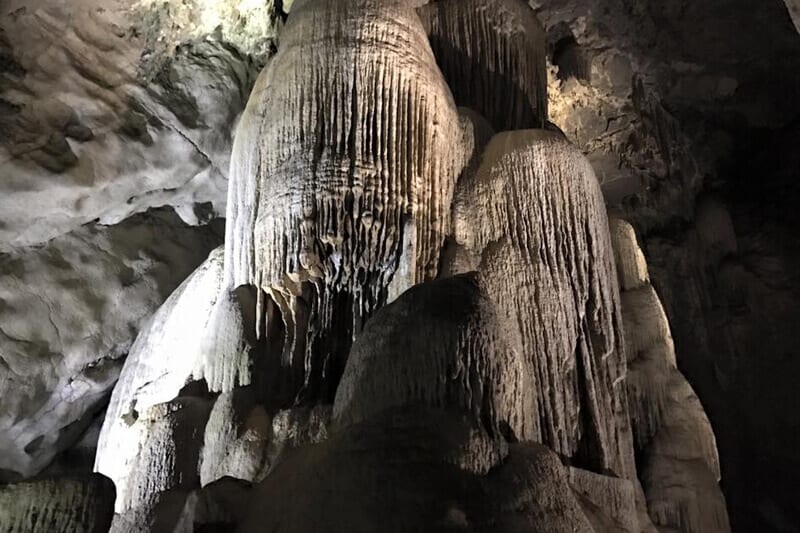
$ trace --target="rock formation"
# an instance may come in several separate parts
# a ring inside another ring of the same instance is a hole
[[[114,486],[110,480],[98,474],[94,474],[81,478],[35,481],[0,487],[0,527],[4,532],[13,533],[45,532],[64,533],[104,533],[108,531],[113,516]]]
[[[42,247],[0,253],[0,355],[0,479],[7,481],[37,474],[61,451],[71,446],[103,408],[138,330],[169,294],[220,240],[212,231],[187,227],[171,212],[160,210],[137,216],[117,226],[87,226],[54,239]]]
[[[693,318],[716,319],[704,275],[753,290],[744,300],[762,308],[768,290],[753,285],[777,271],[776,286],[792,286],[784,265],[743,258],[738,226],[722,204],[694,200],[709,180],[710,161],[726,152],[726,138],[697,147],[712,136],[681,105],[697,89],[670,81],[678,71],[709,88],[700,108],[722,100],[731,113],[756,115],[737,76],[680,59],[648,25],[682,0],[646,9],[605,1],[596,11],[583,0],[421,0],[151,2],[79,0],[72,8],[51,0],[36,0],[29,6],[10,0],[0,27],[0,112],[0,169],[8,171],[0,206],[0,482],[0,525],[15,531],[361,531],[392,530],[722,532],[732,529],[719,481],[730,465],[714,431],[730,442],[736,432],[724,411],[747,364],[711,356],[707,337],[684,349],[690,317],[679,317],[683,300]],[[116,485],[113,523],[107,479],[57,478],[79,446],[94,463]],[[792,530],[791,491],[753,503],[768,523]],[[733,320],[721,329],[731,354],[739,339],[750,349],[762,330]],[[792,464],[772,434],[759,465]],[[691,255],[653,236],[684,232],[691,217]],[[187,229],[226,214],[225,246],[207,228]],[[688,268],[703,270],[699,289],[674,278]],[[764,315],[789,323],[792,307],[781,302]],[[622,25],[612,47],[608,30],[623,14],[643,27]],[[747,428],[771,427],[741,405]],[[171,205],[183,223],[162,211],[142,211]]]

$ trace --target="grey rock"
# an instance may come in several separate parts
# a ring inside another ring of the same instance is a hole
[[[189,228],[167,209],[136,216],[116,226],[88,225],[38,247],[16,249],[0,254],[0,438],[0,468],[26,477],[38,473],[59,452],[75,443],[102,406],[118,376],[124,359],[137,332],[161,302],[220,240],[209,228]]]

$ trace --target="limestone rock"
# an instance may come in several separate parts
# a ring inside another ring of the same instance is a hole
[[[585,514],[596,532],[615,532],[658,533],[648,514],[643,493],[638,479],[630,480],[597,473],[569,466],[569,483]]]
[[[431,44],[438,63],[458,105],[473,109],[484,116],[497,131],[543,127],[547,119],[547,80],[544,31],[532,10],[522,0],[440,0],[421,7],[418,11],[428,31]]]
[[[95,469],[111,478],[118,487],[117,511],[127,508],[129,477],[136,476],[137,456],[148,440],[151,425],[138,420],[142,414],[177,397],[182,389],[191,381],[195,364],[201,353],[203,338],[202,332],[209,318],[222,283],[222,249],[218,248],[211,253],[206,261],[179,287],[150,319],[137,338],[126,360],[118,382],[114,389],[99,438]],[[204,426],[195,429],[202,433]]]
[[[132,425],[143,435],[127,476],[114,480],[119,492],[114,509],[121,514],[116,517],[111,531],[120,533],[131,530],[169,530],[179,521],[182,508],[191,492],[200,488],[199,464],[202,435],[211,407],[211,402],[203,398],[190,396],[181,396],[170,402],[154,406],[143,412]]]
[[[269,465],[267,447],[271,440],[273,421],[262,405],[256,405],[254,392],[248,388],[236,388],[231,392],[221,394],[216,400],[206,425],[200,468],[201,485],[205,486],[219,479],[227,477],[248,481],[261,481]]]
[[[784,0],[785,4],[788,9],[795,26],[800,34],[800,3],[797,2],[797,0]]]
[[[526,531],[543,531],[563,533],[601,531],[594,528],[570,487],[568,470],[551,450],[544,446],[534,443],[511,445],[509,456],[505,462],[488,476],[487,483],[489,493],[500,510],[495,516],[497,531],[521,532]],[[487,532],[495,529],[493,524],[492,528],[484,528]]]
[[[479,170],[460,181],[454,205],[454,239],[473,264],[505,323],[515,326],[522,341],[522,354],[530,370],[536,397],[535,410],[538,414],[536,439],[563,456],[573,458],[580,466],[599,472],[611,471],[630,480],[634,476],[625,391],[622,384],[625,374],[625,360],[618,292],[604,203],[593,171],[581,153],[558,134],[538,129],[497,134],[485,149]]]
[[[0,487],[0,530],[9,533],[106,533],[110,526],[113,514],[114,486],[110,480],[100,475],[95,474],[82,478],[48,479],[8,485]]]
[[[60,451],[72,445],[102,406],[119,373],[123,358],[129,350],[136,333],[161,302],[220,240],[212,231],[188,227],[168,210],[158,210],[134,217],[116,226],[89,225],[37,247],[16,249],[0,255],[0,468],[26,477],[36,474]]]
[[[503,435],[514,440],[528,440],[533,437],[535,428],[531,377],[513,337],[508,340],[492,304],[473,277],[465,275],[439,280],[412,288],[391,304],[381,309],[368,324],[351,351],[334,403],[334,417],[337,423],[345,426],[367,420],[383,411],[408,406],[424,406],[467,413],[475,423],[491,436]]]
[[[0,20],[0,46],[4,63],[0,89],[3,113],[0,117],[0,229],[0,249],[43,242],[96,219],[106,224],[117,223],[132,214],[163,205],[174,205],[184,219],[193,224],[225,211],[226,179],[234,121],[244,107],[257,67],[245,52],[259,53],[275,32],[239,44],[253,47],[243,52],[217,38],[205,39],[219,25],[224,35],[245,34],[234,27],[242,21],[247,28],[256,19],[217,11],[234,11],[236,2],[166,2],[118,0],[79,0],[66,4],[56,0],[13,0],[4,3]],[[261,25],[269,24],[270,18],[265,16]]]
[[[353,425],[322,443],[300,449],[278,465],[271,475],[253,489],[249,515],[238,529],[246,533],[278,528],[282,531],[413,531],[426,530],[449,531],[499,531],[504,532],[543,531],[562,533],[593,530],[568,484],[568,473],[553,452],[540,444],[511,445],[509,458],[487,475],[482,477],[458,468],[440,458],[454,455],[470,432],[452,415],[425,408],[386,411],[367,422]]]
[[[449,226],[449,205],[455,180],[467,156],[462,125],[448,89],[438,69],[423,28],[412,6],[399,1],[358,0],[346,4],[313,1],[295,5],[281,36],[280,49],[263,72],[242,119],[232,157],[226,249],[226,282],[233,288],[246,284],[258,288],[258,317],[262,317],[270,299],[277,308],[284,333],[269,341],[270,358],[282,357],[278,370],[290,392],[284,403],[292,403],[295,398],[333,400],[331,386],[341,373],[349,342],[372,312],[392,295],[435,275],[440,247]]]
[[[730,530],[725,501],[719,486],[720,470],[716,440],[705,412],[692,388],[677,368],[673,343],[668,321],[658,296],[650,283],[646,265],[640,262],[641,253],[633,229],[625,222],[613,217],[610,223],[615,254],[624,266],[619,270],[620,284],[627,289],[622,294],[623,309],[629,365],[627,385],[632,427],[642,467],[641,478],[649,512],[656,526],[669,530],[689,532]]]
[[[297,407],[280,411],[276,413],[272,420],[272,431],[269,449],[270,466],[273,466],[279,462],[284,454],[302,446],[310,444],[316,444],[327,440],[332,422],[332,405],[318,405],[311,408],[305,407]]]

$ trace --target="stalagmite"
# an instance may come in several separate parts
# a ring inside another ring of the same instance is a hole
[[[469,414],[476,424],[492,436],[505,435],[514,440],[528,440],[534,436],[533,388],[529,373],[519,352],[520,346],[512,330],[506,330],[490,302],[472,276],[463,275],[412,288],[374,317],[353,347],[334,403],[334,420],[342,425],[359,423],[390,409],[408,405],[457,410]]]
[[[263,316],[267,297],[278,307],[284,338],[269,339],[269,352],[282,351],[281,368],[289,389],[302,401],[334,397],[332,388],[340,372],[350,343],[371,313],[392,295],[435,275],[441,246],[449,225],[449,205],[456,178],[466,158],[465,135],[451,96],[438,69],[423,28],[413,8],[400,1],[356,0],[345,4],[337,2],[305,2],[295,6],[282,35],[280,49],[261,76],[243,118],[232,160],[226,253],[226,281],[231,288],[251,284],[259,290],[258,317]]]
[[[657,527],[685,532],[730,531],[724,497],[719,487],[720,469],[715,437],[703,408],[688,382],[677,369],[673,343],[668,322],[659,298],[649,281],[647,266],[632,227],[622,220],[611,218],[610,225],[620,284],[623,288],[622,297],[629,371],[626,382],[631,414],[631,422],[642,469],[640,473],[650,515]]]
[[[100,436],[94,470],[111,478],[116,485],[118,494],[116,508],[118,512],[124,510],[128,496],[129,476],[142,474],[135,472],[137,456],[148,440],[150,426],[139,420],[139,416],[153,407],[173,400],[190,380],[198,358],[202,352],[204,338],[201,334],[209,320],[222,282],[222,249],[216,249],[209,257],[166,301],[138,336],[127,358],[118,382],[114,389]]]
[[[192,491],[200,488],[199,463],[199,448],[196,444],[202,437],[202,430],[208,419],[212,403],[202,398],[187,396],[181,396],[167,403],[157,405],[143,412],[137,421],[145,437],[133,461],[128,475],[122,481],[115,481],[119,492],[115,506],[118,513],[112,525],[111,533],[128,533],[134,531],[170,531],[178,521],[180,508]]]
[[[428,31],[434,53],[458,105],[471,108],[485,116],[497,131],[513,130],[544,127],[547,117],[547,83],[544,30],[529,6],[521,0],[440,0],[420,7],[418,11]]]
[[[537,439],[584,468],[600,472],[610,471],[630,479],[634,473],[625,391],[621,384],[626,371],[618,291],[603,199],[591,168],[580,152],[557,134],[537,129],[497,134],[485,149],[479,170],[460,182],[454,206],[454,236],[464,263],[478,270],[503,319],[517,328],[522,340],[523,354],[532,374],[538,415]]]
[[[267,464],[267,447],[269,442],[272,422],[271,418],[262,405],[257,405],[255,392],[249,387],[235,389],[230,392],[221,394],[216,400],[206,425],[199,471],[201,484],[205,486],[226,476],[248,481],[260,480],[266,474]]]

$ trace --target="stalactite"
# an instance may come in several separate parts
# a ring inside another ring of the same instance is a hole
[[[470,108],[484,115],[497,131],[544,127],[547,117],[547,82],[544,31],[530,7],[520,0],[442,0],[420,7],[418,11],[429,33],[432,47],[444,75],[452,90],[457,104]]]
[[[463,127],[414,9],[398,1],[358,0],[343,4],[335,2],[309,2],[294,6],[281,38],[280,49],[260,78],[239,129],[231,165],[225,279],[232,287],[249,283],[266,292],[280,307],[286,338],[271,342],[273,352],[282,341],[283,366],[302,370],[288,373],[300,398],[333,397],[328,384],[340,372],[351,339],[360,330],[365,319],[386,300],[393,280],[395,293],[435,275],[440,247],[449,224],[449,205],[456,178],[465,158]]]

